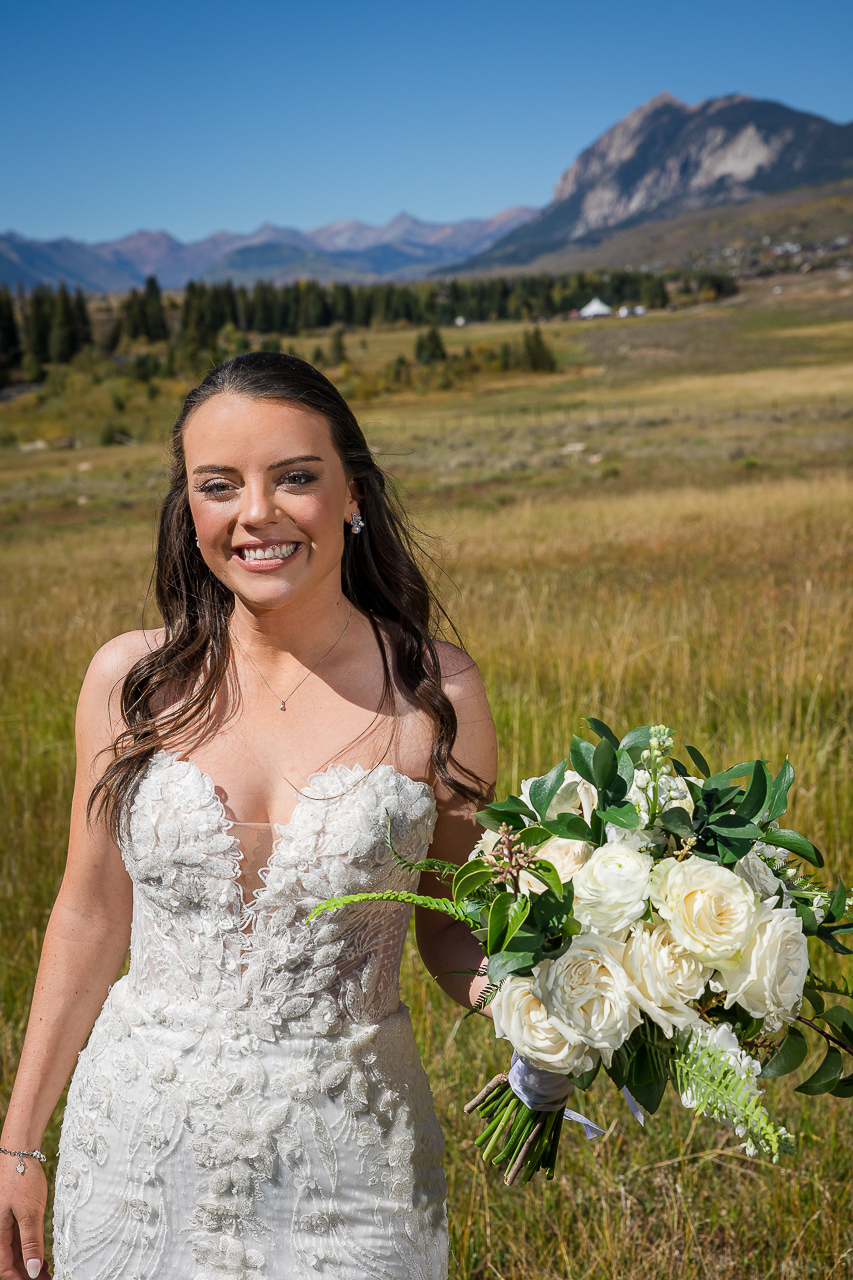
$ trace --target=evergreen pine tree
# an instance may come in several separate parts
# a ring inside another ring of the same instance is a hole
[[[92,342],[92,331],[90,318],[86,301],[82,291],[78,288],[75,293],[74,302],[75,334],[75,342],[76,350],[80,350]]]
[[[434,324],[426,332],[419,335],[416,341],[415,352],[415,357],[420,363],[428,365],[438,361],[443,361],[447,359],[447,354],[438,328]]]
[[[25,345],[33,370],[32,376],[34,381],[40,375],[34,371],[50,359],[50,338],[54,307],[54,299],[51,289],[44,285],[39,285],[31,292],[26,308],[25,331]]]
[[[329,362],[331,366],[337,367],[343,364],[347,359],[347,354],[344,342],[344,338],[343,329],[337,328],[332,332],[329,349]]]
[[[168,328],[162,302],[161,292],[156,277],[152,275],[146,279],[142,305],[144,332],[149,341],[160,341],[168,338]]]
[[[76,320],[73,303],[63,282],[59,287],[54,299],[52,323],[50,333],[49,355],[53,363],[68,363],[76,351]]]
[[[526,330],[523,337],[522,367],[533,371],[552,372],[556,369],[556,360],[552,350],[544,340],[539,326],[535,326],[532,330]]]
[[[21,357],[21,342],[12,297],[5,283],[0,289],[0,380],[6,375],[10,369],[17,367],[20,363]]]

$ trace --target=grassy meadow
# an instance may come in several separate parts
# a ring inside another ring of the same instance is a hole
[[[556,374],[482,375],[461,390],[385,397],[356,406],[371,440],[405,491],[421,526],[433,535],[447,604],[484,675],[501,738],[501,790],[555,763],[588,713],[621,728],[662,720],[698,744],[716,767],[758,754],[777,766],[788,752],[797,772],[791,822],[825,849],[828,873],[853,877],[853,680],[853,290],[845,279],[823,273],[783,282],[758,282],[729,303],[633,319],[545,326],[560,362]],[[704,1280],[850,1276],[853,1272],[853,1107],[847,1102],[797,1095],[788,1081],[767,1084],[767,1103],[798,1139],[797,1156],[776,1167],[745,1158],[732,1134],[667,1102],[642,1133],[613,1090],[598,1082],[579,1105],[608,1132],[593,1143],[567,1126],[556,1181],[513,1193],[480,1164],[461,1105],[508,1058],[479,1019],[463,1019],[408,952],[402,981],[446,1136],[454,1276],[461,1280]],[[0,612],[0,801],[6,827],[0,864],[0,1110],[6,1104],[19,1052],[43,931],[62,869],[73,768],[73,717],[77,689],[92,652],[104,639],[140,624],[150,569],[153,515],[162,483],[162,438],[182,390],[179,379],[159,379],[155,393],[77,366],[63,379],[0,405],[0,439],[23,441],[77,435],[83,448],[0,451],[3,600]],[[414,332],[397,329],[346,335],[352,358],[382,364],[412,349]],[[448,345],[500,340],[520,326],[481,326],[442,333]],[[120,421],[133,445],[99,445],[109,426]],[[59,1123],[57,1114],[46,1145],[53,1170]],[[842,966],[820,955],[820,971],[836,975]]]

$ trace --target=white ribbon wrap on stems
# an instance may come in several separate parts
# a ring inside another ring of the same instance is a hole
[[[514,1093],[531,1111],[552,1112],[564,1108],[564,1118],[580,1124],[584,1127],[587,1140],[604,1135],[605,1130],[580,1113],[564,1106],[573,1088],[570,1077],[540,1069],[514,1051],[508,1078],[508,1082]],[[644,1126],[645,1118],[643,1110],[627,1089],[623,1088],[622,1093],[629,1108],[637,1121]]]

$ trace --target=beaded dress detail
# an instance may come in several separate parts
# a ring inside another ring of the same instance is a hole
[[[254,895],[245,900],[240,881],[240,827],[229,822],[211,779],[191,764],[162,751],[153,757],[137,791],[121,852],[134,887],[130,972],[113,986],[72,1077],[63,1124],[55,1192],[54,1251],[57,1280],[398,1280],[445,1280],[448,1254],[442,1138],[406,1008],[399,1001],[399,968],[410,911],[404,904],[360,903],[306,922],[310,909],[324,898],[365,891],[415,889],[415,882],[385,846],[388,816],[395,848],[408,862],[424,857],[437,818],[431,789],[383,764],[371,770],[334,765],[310,778],[288,824],[275,826],[271,851]]]

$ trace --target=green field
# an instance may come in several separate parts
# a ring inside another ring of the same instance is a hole
[[[664,720],[700,746],[715,766],[760,754],[776,767],[788,751],[798,774],[791,822],[826,851],[828,872],[853,877],[853,681],[853,287],[828,271],[785,282],[781,295],[759,281],[727,303],[635,319],[545,326],[561,366],[556,374],[479,375],[461,389],[384,397],[356,405],[370,439],[404,489],[444,571],[441,590],[487,683],[501,742],[500,789],[553,764],[588,713],[621,727]],[[403,984],[447,1139],[454,1276],[468,1280],[581,1280],[842,1277],[853,1272],[850,1190],[853,1173],[853,1110],[849,1102],[804,1098],[787,1081],[767,1085],[767,1103],[798,1139],[797,1156],[776,1167],[746,1159],[731,1133],[667,1103],[642,1133],[611,1089],[596,1084],[583,1103],[608,1136],[594,1143],[567,1132],[555,1182],[512,1193],[478,1162],[462,1104],[507,1057],[480,1019],[464,1020],[409,952]],[[157,379],[155,391],[82,360],[64,377],[0,406],[0,439],[23,442],[77,436],[82,449],[3,450],[0,483],[3,571],[0,792],[5,828],[0,874],[0,1106],[8,1099],[43,931],[62,869],[73,768],[72,728],[76,693],[91,652],[112,634],[140,625],[151,560],[152,520],[163,481],[162,439],[183,389],[178,379]],[[414,330],[347,334],[351,361],[377,367],[413,350]],[[481,326],[443,332],[447,346],[502,341],[520,326]],[[118,428],[134,444],[103,446],[96,442]],[[58,1115],[46,1147],[54,1168]],[[295,344],[310,357],[315,339]],[[824,974],[840,970],[820,957]]]

